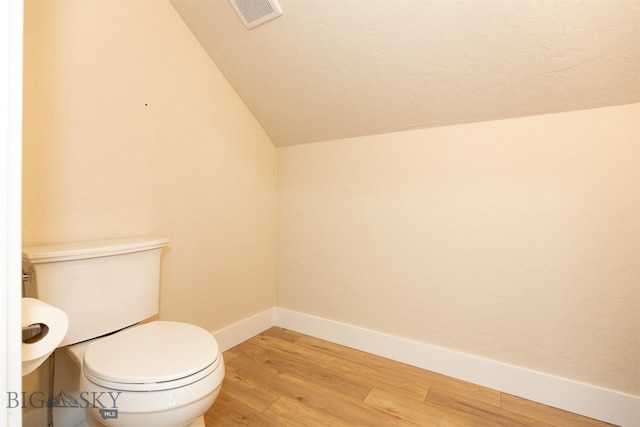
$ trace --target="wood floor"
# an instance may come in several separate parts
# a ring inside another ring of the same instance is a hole
[[[291,331],[274,327],[224,353],[226,374],[221,393],[212,407],[205,415],[206,427],[223,426],[440,426],[603,426],[610,425],[493,390],[338,345]]]

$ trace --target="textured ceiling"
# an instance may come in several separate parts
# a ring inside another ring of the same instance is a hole
[[[169,0],[275,143],[280,146],[411,129],[549,113],[640,102],[640,0],[280,0],[283,16],[250,30],[246,29],[227,0]]]

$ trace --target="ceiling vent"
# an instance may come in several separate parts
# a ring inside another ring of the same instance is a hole
[[[238,15],[246,27],[250,29],[278,17],[282,15],[282,10],[276,0],[229,0]]]

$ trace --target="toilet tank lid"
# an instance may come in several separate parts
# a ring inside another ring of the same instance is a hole
[[[125,238],[105,240],[76,242],[70,243],[23,247],[22,258],[33,264],[75,260],[115,255],[130,253],[160,248],[168,244],[169,240],[166,238],[142,237],[135,237],[131,238]]]

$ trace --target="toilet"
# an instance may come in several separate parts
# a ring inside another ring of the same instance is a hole
[[[204,329],[187,323],[160,320],[143,322],[158,313],[161,250],[169,241],[162,238],[129,238],[32,247],[23,248],[23,268],[30,279],[24,285],[25,296],[36,298],[65,311],[69,318],[69,329],[59,347],[64,349],[78,368],[78,390],[64,405],[84,410],[86,414],[79,426],[144,427],[204,427],[204,414],[214,402],[220,391],[225,371],[224,360],[214,336]]]

